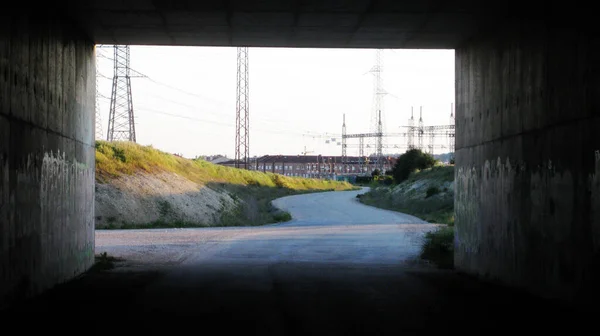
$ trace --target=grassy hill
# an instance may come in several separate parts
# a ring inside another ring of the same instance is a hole
[[[387,187],[372,187],[371,191],[361,196],[360,201],[369,205],[410,214],[432,223],[449,225],[427,233],[423,242],[421,257],[432,262],[442,268],[453,268],[454,212],[454,166],[435,166],[432,168],[414,172],[402,183]]]
[[[412,173],[407,180],[399,184],[387,187],[375,187],[369,192],[361,196],[361,202],[369,205],[401,212],[413,215],[431,223],[453,225],[454,221],[454,166],[435,166],[435,167]]]
[[[134,223],[120,219],[118,215],[111,215],[110,223],[101,222],[105,228],[156,227],[226,226],[259,225],[289,220],[289,215],[271,207],[271,201],[276,198],[300,193],[355,189],[351,184],[343,182],[282,176],[283,175],[238,169],[212,164],[203,160],[190,160],[160,151],[149,146],[143,146],[128,142],[116,142],[96,141],[96,183],[102,190],[109,188],[110,197],[96,197],[96,202],[110,203],[115,196],[128,197],[120,204],[152,204],[151,209],[146,205],[140,211],[157,211],[159,218],[147,223]],[[199,191],[209,189],[222,196],[220,209],[215,209],[214,202],[209,204],[189,204],[191,200],[199,200],[185,195],[185,206],[197,208],[198,212],[218,214],[218,218],[209,218],[204,221],[195,222],[183,219],[178,215],[176,199],[183,197],[184,191],[171,191],[171,195],[163,193],[149,197],[147,185],[161,183],[165,190],[171,188],[168,184],[170,180],[179,184],[186,183],[185,194],[190,194],[190,185],[196,185]],[[122,181],[129,181],[134,176],[136,180],[128,184]],[[120,206],[109,203],[111,210]],[[114,211],[123,214],[123,210],[118,209]],[[133,187],[134,182],[141,186]],[[158,182],[155,177],[161,177]],[[99,204],[100,209],[105,204]]]

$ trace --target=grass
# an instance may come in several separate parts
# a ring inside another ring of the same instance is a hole
[[[444,166],[438,165],[431,168],[419,171],[416,171],[410,174],[406,182],[414,182],[421,179],[427,179],[436,180],[442,182],[450,182],[454,180],[454,166]]]
[[[291,214],[288,212],[281,212],[274,215],[274,219],[278,222],[286,222],[291,220],[292,218]]]
[[[361,196],[360,201],[365,204],[377,207],[406,213],[417,217],[431,223],[453,225],[454,223],[454,201],[453,196],[441,197],[432,197],[448,190],[441,190],[436,186],[432,186],[427,189],[424,198],[401,197],[402,194],[392,194],[380,185],[372,185],[371,191]],[[435,181],[440,184],[454,180],[454,166],[436,166],[429,169],[414,172],[409,175],[408,179],[399,185],[407,189],[414,183],[420,180],[428,180]]]
[[[397,211],[415,216],[431,223],[454,225],[454,202],[453,198],[438,198],[430,197],[423,199],[412,199],[394,198],[390,193],[383,191],[373,190],[360,197],[360,201],[365,204],[389,210]]]
[[[453,257],[454,253],[453,245],[454,239],[454,227],[450,226],[446,226],[430,232],[426,233],[424,243],[421,250],[421,258],[430,261],[441,268],[450,269],[454,268],[454,261]]]
[[[208,185],[215,190],[221,189],[241,200],[235,208],[227,211],[221,211],[220,226],[253,226],[276,223],[291,220],[291,215],[274,207],[271,202],[275,199],[285,196],[316,192],[334,191],[333,189],[313,190],[297,190],[286,188],[276,188],[256,186],[248,186],[244,187],[236,185]]]
[[[117,222],[109,223],[106,227],[102,227],[102,229],[144,229],[167,228],[189,228],[208,227],[209,225],[203,223],[199,223],[189,222],[179,220],[169,221],[162,220],[158,220],[153,222],[147,223],[139,223]]]
[[[347,182],[314,179],[295,177],[289,177],[277,174],[239,169],[213,164],[203,160],[192,160],[183,158],[160,151],[150,146],[143,146],[129,142],[118,142],[96,141],[96,182],[105,183],[111,179],[124,175],[129,175],[139,172],[153,173],[158,172],[173,172],[199,184],[216,183],[224,183],[243,186],[258,186],[278,188],[286,188],[292,190],[351,190],[354,186]]]
[[[453,268],[454,216],[454,200],[452,192],[442,195],[438,195],[449,190],[441,189],[435,185],[427,188],[424,197],[410,197],[412,192],[409,187],[420,180],[429,180],[441,184],[454,181],[454,167],[437,166],[432,168],[412,173],[399,187],[405,188],[402,192],[395,194],[391,193],[380,185],[372,187],[371,191],[359,197],[360,201],[365,204],[409,214],[431,223],[448,225],[427,233],[425,236],[421,251],[421,258],[429,261],[441,268]]]
[[[223,203],[217,223],[210,226],[250,226],[274,223],[290,220],[292,216],[273,208],[271,201],[280,197],[304,193],[330,191],[353,190],[357,188],[348,182],[292,177],[266,172],[252,171],[217,165],[201,160],[192,160],[183,158],[160,151],[151,147],[128,142],[116,142],[96,141],[96,183],[108,183],[112,179],[141,172],[150,173],[173,172],[194,182],[212,189],[227,192],[238,204],[232,209]],[[161,219],[151,223],[141,224],[121,223],[115,218],[108,220],[108,229],[205,227],[206,223],[192,223],[180,221],[166,221]],[[167,201],[158,205],[161,218],[165,218],[174,210]]]

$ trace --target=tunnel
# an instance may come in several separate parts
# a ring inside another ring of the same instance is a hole
[[[509,2],[385,0],[286,0],[138,1],[53,1],[49,4],[25,4],[1,11],[0,25],[0,303],[34,295],[85,272],[94,262],[94,166],[95,44],[280,47],[454,49],[456,81],[456,213],[455,264],[458,271],[525,289],[541,296],[575,300],[585,297],[598,278],[600,237],[600,146],[599,127],[600,43],[591,26],[590,10],[569,2],[558,5]]]

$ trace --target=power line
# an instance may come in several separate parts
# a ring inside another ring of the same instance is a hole
[[[159,114],[190,120],[206,123],[214,124],[219,125],[230,127],[234,127],[235,125],[229,123],[205,119],[178,114],[161,111],[143,106],[139,107],[135,108],[139,111],[141,111]],[[261,128],[256,129],[265,133],[282,134],[286,135],[299,136],[305,137],[303,136],[315,137],[316,135],[312,134],[293,132],[288,131],[284,130],[276,130],[270,129],[266,130]]]
[[[205,100],[211,101],[219,105],[229,105],[225,102],[220,100],[210,98],[199,94],[193,93],[171,85],[158,81],[147,75],[139,71],[129,67],[130,71],[136,73],[138,77],[147,79],[151,82],[158,85],[169,88],[176,91],[183,93],[190,96]],[[154,97],[180,105],[189,108],[196,109],[197,107],[170,99],[159,95],[154,95]],[[289,124],[289,121],[262,117],[255,117],[253,118],[267,122],[286,124]],[[99,56],[108,60],[114,61],[115,59],[102,54],[99,55]],[[219,112],[203,111],[205,113],[210,113],[215,115],[222,116],[223,114]],[[108,79],[112,79],[112,77],[107,76],[99,72],[99,76]]]

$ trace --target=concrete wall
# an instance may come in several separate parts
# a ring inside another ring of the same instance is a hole
[[[93,262],[94,240],[93,216],[94,196],[94,130],[95,60],[93,43],[78,33],[77,28],[52,15],[42,17],[4,17],[0,16],[0,305],[23,296],[33,294],[85,271]]]
[[[525,288],[543,296],[571,299],[584,299],[598,271],[600,235],[600,42],[573,29],[550,28],[543,23],[513,22],[497,27],[497,31],[487,33],[456,50],[456,164],[456,221],[455,256],[457,269]]]

